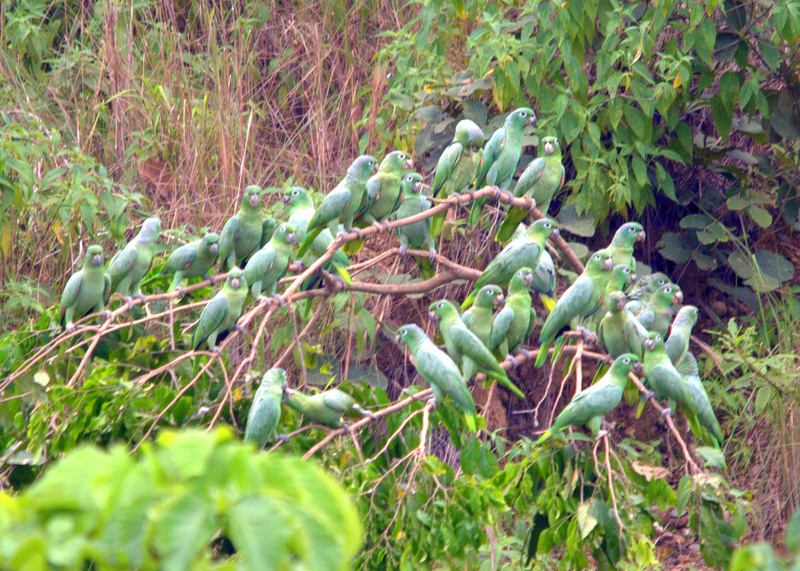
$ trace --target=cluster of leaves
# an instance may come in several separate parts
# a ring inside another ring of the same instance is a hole
[[[363,532],[357,512],[340,486],[313,464],[275,454],[263,455],[235,440],[230,430],[218,429],[211,433],[186,430],[177,433],[163,432],[153,445],[145,444],[135,458],[121,445],[104,451],[96,446],[85,446],[65,456],[37,482],[18,497],[0,493],[0,558],[6,568],[40,569],[94,567],[109,569],[153,568],[175,569],[232,568],[228,557],[235,552],[236,569],[277,569],[297,565],[318,569],[345,569],[361,545]]]

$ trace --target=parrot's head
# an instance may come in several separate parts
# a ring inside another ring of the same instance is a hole
[[[678,285],[672,284],[668,284],[660,287],[656,292],[656,297],[666,305],[679,304],[683,302],[683,295]]]
[[[612,240],[612,244],[617,245],[629,244],[630,245],[642,241],[647,237],[642,225],[636,222],[629,222],[622,225],[615,234]]]
[[[537,126],[537,119],[533,110],[526,107],[522,107],[517,109],[508,116],[505,121],[505,124],[510,126],[512,125],[519,129],[521,129],[527,126]]]
[[[102,248],[98,245],[91,245],[87,250],[86,256],[85,258],[88,263],[95,267],[101,267],[103,264]]]
[[[147,218],[144,222],[141,230],[139,236],[147,240],[153,240],[157,239],[160,234],[160,219],[155,217],[150,217],[152,218]]]
[[[663,340],[660,334],[656,332],[649,332],[644,342],[644,346],[645,350],[649,352],[655,350],[659,345],[659,344],[663,345]]]
[[[550,136],[542,138],[543,148],[544,154],[548,156],[553,154],[556,150],[560,151],[560,147],[558,143],[557,137]]]
[[[244,193],[244,202],[254,209],[259,207],[261,198],[262,191],[261,187],[255,185],[251,185],[246,187]]]
[[[527,288],[531,286],[533,278],[532,270],[528,267],[522,267],[515,273],[511,280],[516,289],[521,289],[520,286]]]
[[[401,185],[403,193],[411,193],[420,194],[423,187],[422,182],[423,178],[421,174],[414,172],[404,175]]]
[[[476,297],[475,303],[480,307],[494,308],[500,306],[504,301],[504,296],[502,290],[498,285],[490,284],[482,287],[479,291]]]
[[[403,344],[409,346],[426,334],[416,325],[412,324],[408,324],[399,328],[395,337],[396,344]]]
[[[312,205],[310,194],[306,189],[298,186],[294,186],[282,195],[282,203],[289,205]]]
[[[612,270],[612,279],[624,285],[631,283],[635,277],[635,273],[631,269],[631,268],[624,264],[619,264],[614,266]]]
[[[279,239],[287,244],[291,244],[295,243],[296,239],[296,228],[293,224],[287,223],[282,223],[276,231],[276,235]]]
[[[355,159],[347,170],[348,174],[360,179],[365,179],[372,175],[377,164],[377,159],[369,155],[361,155]]]
[[[432,303],[429,307],[429,316],[432,320],[436,321],[450,317],[454,314],[458,313],[453,304],[446,300],[440,300]]]
[[[477,124],[470,120],[465,119],[460,121],[456,126],[454,140],[466,147],[476,149],[482,147],[485,141],[485,136],[482,130]]]
[[[219,245],[219,235],[216,233],[207,233],[203,239],[203,243],[210,253],[217,254]]]
[[[235,267],[229,271],[226,281],[226,285],[227,285],[234,290],[239,290],[241,286],[246,288],[246,281],[244,277],[243,272],[237,267]]]
[[[278,387],[283,391],[287,386],[288,381],[286,372],[284,369],[275,367],[269,370],[262,376],[261,384],[269,384],[274,387]]]
[[[612,367],[613,368],[621,369],[625,372],[634,370],[637,374],[641,372],[641,363],[638,357],[631,353],[625,353],[616,358]]]
[[[609,299],[609,306],[614,308],[618,311],[622,311],[624,308],[627,300],[625,294],[621,291],[615,291],[610,294]]]
[[[551,219],[544,218],[536,220],[529,228],[527,232],[530,237],[543,236],[545,239],[549,237],[557,237],[560,233],[560,232]]]
[[[699,314],[698,308],[693,305],[686,305],[681,308],[675,318],[675,322],[679,323],[691,328],[696,324]]]

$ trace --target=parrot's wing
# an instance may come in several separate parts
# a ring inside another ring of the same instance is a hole
[[[460,160],[463,148],[462,144],[457,142],[453,142],[444,150],[437,163],[433,181],[432,183],[433,195],[437,196],[440,189]]]
[[[135,249],[126,247],[126,248],[116,253],[109,263],[107,274],[111,277],[112,281],[117,281],[127,274],[137,261],[137,254]]]
[[[513,309],[507,306],[506,305],[495,317],[492,326],[492,330],[489,342],[489,348],[493,349],[499,346],[507,336],[514,320],[515,315]]]
[[[196,258],[198,245],[196,244],[187,244],[176,249],[170,256],[164,266],[164,269],[173,272],[189,268]]]
[[[69,278],[66,284],[61,297],[61,307],[66,308],[76,301],[76,299],[79,294],[82,281],[81,272],[77,272]]]
[[[209,303],[202,312],[200,319],[197,325],[197,331],[194,337],[194,346],[196,346],[205,339],[222,324],[227,312],[228,306],[228,302],[225,296],[217,294]]]
[[[514,194],[516,197],[520,197],[527,193],[528,191],[541,176],[544,171],[545,163],[544,158],[540,157],[531,161],[527,167],[520,176],[514,190]]]

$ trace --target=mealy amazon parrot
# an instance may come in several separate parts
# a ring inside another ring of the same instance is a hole
[[[175,249],[164,265],[161,273],[174,273],[174,277],[169,290],[177,290],[182,297],[183,291],[180,285],[183,279],[202,277],[210,280],[213,286],[213,274],[211,270],[217,260],[219,245],[219,235],[215,233],[207,233],[202,239],[191,242]]]
[[[643,307],[649,304],[652,294],[662,286],[672,283],[668,276],[660,272],[656,272],[639,278],[627,294],[629,311],[635,314]]]
[[[650,331],[644,342],[644,356],[643,361],[646,384],[659,400],[667,398],[671,403],[676,401],[691,423],[696,421],[696,405],[686,380],[671,362],[666,352],[663,339],[659,333]],[[665,413],[671,409],[667,408]]]
[[[596,329],[600,322],[605,316],[610,307],[609,302],[609,297],[612,292],[625,290],[627,286],[635,280],[635,274],[630,267],[624,264],[618,264],[613,267],[604,291],[603,298],[603,302],[597,312],[589,318],[588,328],[592,330]]]
[[[576,319],[580,321],[596,312],[602,304],[605,285],[612,268],[612,258],[609,250],[600,250],[590,257],[583,272],[558,300],[554,308],[548,315],[542,327],[539,338],[540,350],[536,362],[536,367],[541,367],[546,357],[550,344],[569,328],[570,322]]]
[[[226,337],[230,329],[235,327],[243,309],[248,290],[246,279],[239,268],[235,267],[228,272],[227,278],[221,289],[204,308],[195,329],[192,340],[192,348],[199,349],[204,343],[213,351],[220,352],[217,343]]]
[[[533,110],[527,107],[521,107],[509,114],[506,118],[503,126],[495,131],[484,146],[481,164],[475,182],[475,188],[480,189],[486,186],[495,186],[502,190],[507,190],[511,182],[521,155],[525,125],[531,125],[535,127],[537,120]],[[474,225],[478,223],[482,209],[487,199],[483,198],[472,203],[469,219],[469,224]]]
[[[532,333],[536,323],[536,313],[533,307],[529,288],[533,277],[532,270],[528,267],[523,267],[516,272],[510,282],[504,306],[493,318],[489,347],[503,358],[509,358],[512,364],[517,364],[512,355]]]
[[[529,196],[535,200],[537,208],[546,215],[553,196],[562,188],[565,178],[565,171],[562,161],[562,155],[560,146],[556,137],[548,136],[540,140],[539,156],[530,162],[519,178],[514,190],[514,197]],[[495,237],[497,242],[506,243],[513,235],[518,224],[524,220],[528,213],[526,209],[518,207],[512,207],[507,214]]]
[[[295,226],[296,238],[297,242],[302,243],[306,237],[308,225],[315,212],[313,200],[309,192],[302,187],[294,186],[285,193],[282,198],[283,202],[289,206],[287,222]],[[311,244],[310,250],[303,259],[303,263],[307,266],[325,253],[335,238],[328,228],[323,228]],[[347,271],[350,261],[347,255],[339,248],[324,267],[335,272],[349,286],[352,282],[351,277]]]
[[[420,275],[422,279],[428,279],[436,275],[431,264],[435,259],[436,252],[435,243],[429,232],[429,225],[430,219],[425,219],[411,224],[394,228],[401,244],[400,249],[401,255],[405,255],[406,249],[428,250],[429,258],[415,258],[420,269]],[[401,192],[404,197],[394,215],[395,219],[399,220],[422,213],[431,207],[431,202],[422,193],[422,175],[412,172],[403,176],[401,183]]]
[[[453,140],[443,152],[437,163],[432,184],[432,192],[434,197],[445,199],[454,194],[458,194],[470,188],[475,181],[481,162],[485,137],[481,128],[471,120],[465,119],[457,123]],[[441,232],[445,217],[445,212],[432,217],[430,224],[430,235],[435,239]]]
[[[220,266],[222,270],[229,270],[236,266],[241,268],[246,266],[248,259],[269,241],[275,228],[275,221],[271,218],[264,218],[261,211],[262,189],[256,185],[251,185],[245,188],[241,205],[237,213],[227,220],[220,235],[219,244],[219,252]]]
[[[482,287],[478,292],[472,305],[461,315],[462,321],[467,328],[479,338],[488,348],[493,349],[490,345],[490,340],[492,332],[492,323],[495,306],[504,303],[504,297],[501,287],[493,284],[489,284]]]
[[[669,335],[665,342],[665,349],[673,364],[677,367],[682,358],[689,350],[690,337],[694,326],[698,318],[698,307],[691,305],[685,305],[679,310],[669,328]]]
[[[548,237],[558,235],[558,231],[549,219],[540,219],[533,223],[527,230],[525,234],[509,243],[488,265],[473,286],[473,290],[464,301],[461,307],[465,308],[470,306],[481,287],[488,284],[506,285],[517,270],[523,267],[537,268],[542,253],[545,249],[545,242]]]
[[[91,312],[102,312],[110,292],[111,284],[111,279],[104,271],[102,249],[99,245],[92,245],[87,249],[81,270],[72,274],[68,280],[62,293],[60,303],[60,323],[68,332],[72,332],[75,328],[73,321],[80,319]]]
[[[281,405],[283,390],[287,383],[287,376],[286,371],[280,368],[274,368],[267,371],[263,376],[253,399],[248,415],[244,437],[244,441],[253,441],[259,450],[266,444],[271,443],[276,439],[276,431],[281,415]]]
[[[413,161],[405,152],[396,150],[388,154],[381,162],[376,173],[366,181],[366,189],[368,196],[374,196],[374,200],[368,210],[358,218],[359,226],[364,227],[370,224],[382,223],[399,207],[403,197],[401,190],[401,184],[404,169],[408,170],[412,169],[414,165]]]
[[[396,341],[408,346],[412,356],[414,365],[420,376],[430,384],[436,404],[440,404],[446,395],[450,396],[464,416],[466,423],[472,432],[477,432],[474,401],[458,367],[450,356],[438,348],[418,326],[413,324],[408,324],[399,328],[397,334]]]
[[[636,262],[633,253],[635,243],[640,242],[645,240],[646,235],[642,225],[636,222],[628,222],[619,227],[615,233],[610,244],[607,248],[611,250],[613,254],[613,265],[623,264],[635,271],[636,267]]]
[[[446,300],[439,300],[431,304],[429,308],[429,317],[433,320],[438,320],[441,332],[444,339],[447,351],[458,365],[460,362],[464,383],[468,382],[476,372],[481,371],[513,392],[521,399],[526,398],[523,392],[512,383],[494,355],[479,338],[468,329],[461,319],[456,306]]]
[[[338,389],[330,389],[314,395],[309,396],[301,392],[290,389],[286,385],[283,390],[283,400],[290,407],[303,414],[306,419],[334,429],[345,426],[342,416],[354,416],[358,415],[365,416],[375,419],[375,415],[361,407],[352,396]]]
[[[639,310],[636,314],[636,319],[649,331],[654,331],[660,334],[662,338],[666,336],[668,332],[671,319],[674,314],[673,304],[680,304],[683,299],[683,295],[678,286],[673,284],[660,287],[652,296],[649,305]]]
[[[629,372],[641,370],[641,365],[638,357],[630,353],[625,353],[616,358],[607,372],[594,384],[575,395],[571,401],[562,411],[554,421],[552,426],[539,438],[536,444],[541,444],[555,434],[571,426],[585,424],[589,426],[593,433],[599,432],[602,417],[612,411],[621,401],[626,384]]]
[[[349,232],[353,227],[354,221],[358,214],[363,212],[367,205],[366,183],[374,171],[377,161],[374,157],[367,155],[361,155],[355,159],[348,168],[344,177],[324,198],[309,221],[307,225],[305,238],[298,249],[298,257],[302,258],[314,242],[318,234],[326,228],[330,231],[332,236],[338,236],[340,222],[343,228],[343,232]]]
[[[140,284],[152,265],[153,258],[155,251],[155,245],[160,235],[160,220],[156,218],[147,218],[144,223],[138,235],[133,239],[120,251],[115,254],[109,262],[106,273],[110,278],[111,282],[110,294],[118,291],[132,305],[131,294],[137,297],[143,297],[140,290]]]
[[[631,352],[641,359],[643,354],[643,344],[648,332],[625,308],[626,296],[621,290],[610,293],[607,305],[607,311],[600,323],[598,330],[599,340],[609,354],[615,358],[624,353]]]
[[[676,368],[683,378],[694,401],[696,409],[696,421],[687,415],[693,433],[700,438],[707,444],[716,448],[720,449],[724,441],[724,436],[715,414],[709,398],[700,378],[698,365],[693,353],[686,351]]]
[[[296,226],[287,222],[279,225],[268,243],[253,255],[244,271],[244,275],[254,298],[260,301],[266,299],[262,292],[267,296],[271,296],[275,294],[278,281],[286,274],[288,266],[294,261],[294,244],[296,240]]]

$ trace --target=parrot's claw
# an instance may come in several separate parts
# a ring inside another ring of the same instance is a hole
[[[500,198],[509,203],[514,199],[514,194],[507,190],[500,190],[499,198]]]
[[[602,429],[598,431],[596,438],[596,440],[598,440],[604,437],[609,434],[609,431],[604,429]]]
[[[277,435],[276,442],[277,443],[286,443],[286,444],[290,443],[290,440],[288,436],[284,434]]]
[[[662,410],[661,414],[660,414],[662,418],[666,416],[667,415],[672,413],[671,408],[668,407],[663,410]]]
[[[271,302],[271,299],[268,297],[262,294],[261,294],[256,297],[256,300],[258,303],[267,302],[268,306]]]
[[[112,318],[112,313],[109,309],[105,309],[100,312],[100,314],[103,318],[103,322],[107,322],[108,321]]]
[[[245,330],[244,329],[239,323],[236,323],[230,328],[234,331],[238,332],[240,335],[244,333]]]
[[[436,259],[437,252],[435,248],[430,248],[429,251],[429,260],[433,263]]]
[[[356,232],[357,235],[359,240],[363,240],[364,238],[363,233],[361,229],[357,227],[354,227],[350,230]]]
[[[650,391],[645,395],[645,399],[648,400],[652,398],[657,400],[656,394],[654,391]]]
[[[536,200],[528,196],[529,200],[528,204],[526,208],[528,212],[532,214],[534,210],[537,207]]]
[[[372,420],[375,421],[379,418],[372,412],[370,411],[365,411],[365,413],[364,414]]]
[[[304,271],[306,268],[305,264],[300,260],[297,260],[293,263],[295,264],[297,268],[296,273],[300,273]]]
[[[279,306],[282,307],[286,304],[286,302],[283,296],[279,294],[273,294],[272,297],[275,301],[276,300]]]
[[[74,323],[70,322],[66,324],[65,328],[65,332],[68,333],[72,333],[75,329],[76,328]]]
[[[408,249],[408,245],[404,244],[399,247],[399,254],[402,256],[406,256],[407,254]]]
[[[456,199],[459,206],[463,205],[464,201],[464,200],[461,194],[457,192],[451,193],[451,197],[453,197]]]
[[[517,362],[515,356],[510,353],[506,355],[505,360],[509,361],[511,365],[511,368],[514,369],[521,365]]]
[[[184,291],[182,287],[178,285],[178,286],[175,287],[174,291],[178,293],[178,294],[177,298],[173,298],[173,299],[177,299],[181,298],[185,295]]]
[[[577,330],[580,334],[585,344],[592,346],[596,345],[598,341],[596,334],[583,327],[578,327]]]
[[[214,346],[212,349],[212,351],[221,357],[222,357],[223,353],[222,349],[218,346]]]
[[[427,398],[426,404],[430,405],[432,410],[435,410],[438,404],[434,396],[431,396],[428,400]]]
[[[204,282],[209,283],[207,284],[211,287],[215,287],[215,276],[211,274],[204,276]]]
[[[524,355],[527,361],[533,361],[534,359],[532,355],[528,350],[524,348],[520,348],[517,352],[517,356],[521,353]]]

